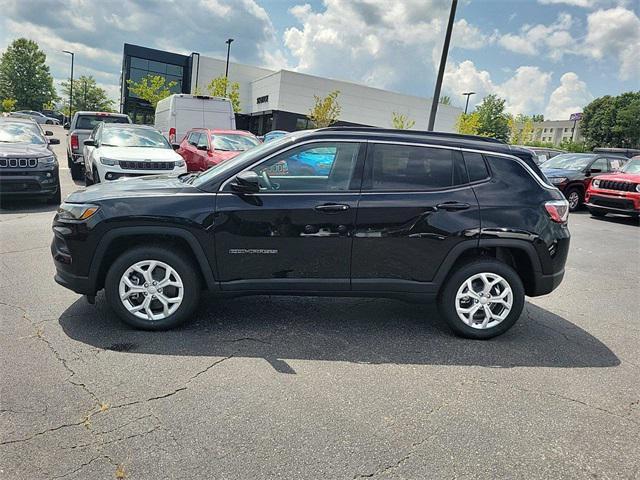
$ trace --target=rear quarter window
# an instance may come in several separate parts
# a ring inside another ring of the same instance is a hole
[[[482,155],[478,153],[470,152],[464,152],[463,155],[469,177],[469,182],[474,182],[483,180],[489,177],[489,173],[484,159]]]

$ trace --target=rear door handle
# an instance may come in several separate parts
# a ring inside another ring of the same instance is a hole
[[[320,212],[327,213],[336,213],[348,210],[350,208],[349,205],[341,204],[322,204],[324,205],[319,205],[315,207],[315,210]]]
[[[464,210],[470,208],[470,204],[466,203],[456,202],[443,202],[445,203],[438,204],[437,207],[439,209],[451,211],[460,210]]]

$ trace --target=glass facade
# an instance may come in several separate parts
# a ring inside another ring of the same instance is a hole
[[[179,65],[170,64],[152,60],[140,58],[132,56],[130,60],[129,79],[135,82],[139,82],[145,77],[150,76],[160,76],[165,78],[166,84],[175,83],[170,89],[171,93],[182,93],[183,79],[183,67]],[[129,93],[129,96],[136,97],[134,93]]]

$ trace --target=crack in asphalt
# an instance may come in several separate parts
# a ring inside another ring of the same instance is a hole
[[[230,355],[215,361],[204,369],[191,376],[183,386],[175,389],[167,393],[157,396],[116,405],[112,406],[111,409],[116,409],[138,404],[145,403],[158,400],[167,398],[172,396],[180,392],[187,390],[190,383],[198,377],[206,373],[213,368],[218,365],[225,361],[234,357],[234,353]]]
[[[45,246],[35,247],[21,250],[17,250],[7,251],[0,252],[0,255],[15,253],[22,253],[35,250],[47,249],[50,246],[46,245]]]
[[[41,431],[34,434],[28,437],[20,439],[9,440],[1,442],[0,441],[0,445],[7,445],[11,444],[27,442],[32,440],[35,438],[51,432],[57,431],[62,429],[82,425],[84,422],[84,420],[74,423],[64,424]]]

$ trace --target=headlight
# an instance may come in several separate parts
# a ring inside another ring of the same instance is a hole
[[[99,210],[99,206],[88,204],[80,204],[62,203],[58,209],[58,219],[77,220],[85,220],[91,217]]]
[[[600,184],[600,180],[598,179],[594,179],[592,183],[595,188],[599,188]]]
[[[178,160],[176,161],[175,162],[175,166],[178,167],[183,167],[185,164],[184,160]]]
[[[638,184],[637,184],[635,189],[636,189],[637,192],[640,192],[640,183]]]
[[[100,160],[100,161],[103,165],[110,166],[115,166],[119,164],[119,162],[118,160],[102,157]]]
[[[554,177],[550,178],[551,183],[555,185],[561,184],[567,181],[567,178],[565,177]]]
[[[57,166],[57,160],[55,156],[46,156],[48,157],[43,157],[38,159],[38,163],[42,166]]]

